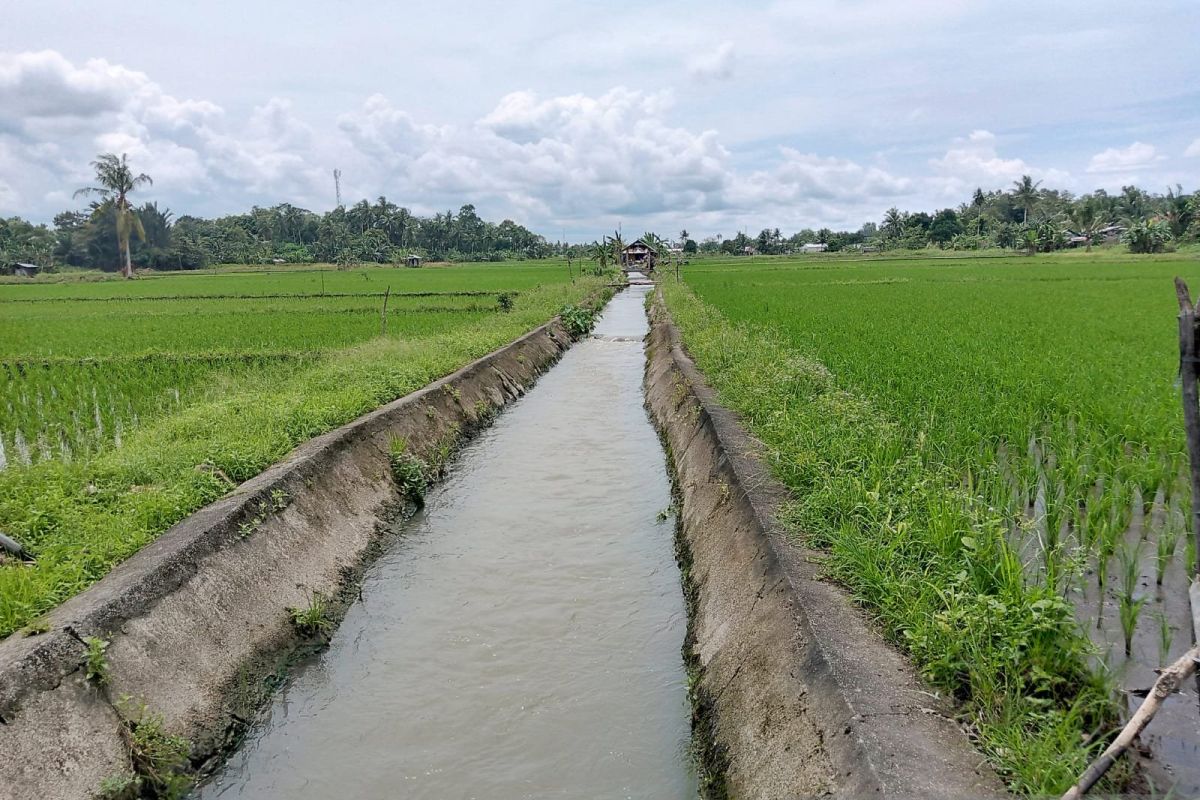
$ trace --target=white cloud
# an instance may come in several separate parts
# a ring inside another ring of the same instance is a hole
[[[1008,184],[1026,175],[1051,183],[1063,183],[1069,180],[1069,174],[1063,170],[1033,166],[1019,158],[1004,158],[998,152],[996,135],[986,130],[975,130],[966,137],[955,139],[944,155],[928,162],[935,172],[930,181],[936,192],[944,199],[960,202],[976,187],[988,189],[1009,188]]]
[[[1200,157],[1200,138],[1197,138],[1187,147],[1183,154],[1186,157]]]
[[[100,59],[75,63],[53,51],[0,55],[0,212],[45,220],[73,203],[71,191],[91,181],[89,163],[98,152],[128,153],[136,169],[153,175],[156,184],[143,195],[177,212],[210,215],[243,211],[253,204],[287,202],[321,211],[333,205],[332,168],[342,168],[345,201],[382,194],[423,214],[473,202],[485,218],[511,217],[551,235],[562,228],[595,233],[617,223],[666,229],[679,225],[729,232],[738,227],[856,227],[892,205],[928,210],[965,201],[976,186],[1005,189],[1026,173],[1050,186],[1082,191],[1094,188],[1041,158],[1035,136],[1024,140],[1019,154],[1013,142],[981,129],[932,151],[893,145],[888,162],[865,155],[878,147],[868,131],[835,140],[800,133],[808,125],[823,125],[836,104],[753,98],[744,102],[780,109],[791,120],[788,132],[764,134],[757,144],[728,147],[729,136],[688,120],[697,107],[695,91],[718,97],[726,89],[712,86],[651,92],[621,87],[595,92],[511,91],[493,103],[471,106],[490,110],[448,118],[415,112],[378,93],[342,113],[265,94],[250,112],[233,114],[209,99],[172,96],[147,75]],[[1132,169],[1164,161],[1151,145],[1136,143],[1098,153],[1087,168],[1111,184]],[[688,66],[697,80],[740,80],[763,56],[757,48],[734,73],[734,47],[728,41]],[[899,125],[931,125],[941,106],[906,99]],[[893,130],[887,142],[949,140],[931,132],[918,139],[904,127],[906,140]],[[683,48],[663,55],[677,74]],[[1163,170],[1151,174],[1167,185],[1177,178]],[[1200,139],[1186,153],[1200,156]]]
[[[1137,141],[1124,148],[1108,148],[1103,151],[1092,156],[1087,169],[1088,173],[1130,173],[1150,166],[1166,158],[1157,154],[1154,146]]]
[[[728,80],[733,77],[735,64],[734,47],[732,42],[727,41],[722,43],[713,51],[694,58],[689,64],[688,71],[692,77],[702,81],[717,80]]]

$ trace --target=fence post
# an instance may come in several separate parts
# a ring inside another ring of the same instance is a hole
[[[1175,282],[1177,298],[1179,303],[1180,365],[1179,369],[1186,435],[1190,466],[1191,506],[1191,535],[1195,557],[1194,570],[1189,589],[1193,628],[1193,643],[1200,643],[1200,391],[1197,384],[1197,315],[1200,305],[1193,305],[1187,284],[1177,276]]]

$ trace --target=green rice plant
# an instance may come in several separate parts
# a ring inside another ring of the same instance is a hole
[[[1158,665],[1160,668],[1166,666],[1168,662],[1171,648],[1173,641],[1174,631],[1166,614],[1160,610],[1154,614],[1158,623],[1159,641],[1159,658]]]
[[[481,319],[454,311],[452,325],[379,335],[377,310],[372,322],[373,338],[314,354],[257,361],[236,360],[193,374],[193,391],[179,387],[181,401],[161,408],[143,403],[137,394],[137,369],[131,365],[123,394],[113,389],[111,401],[100,383],[80,380],[78,390],[42,384],[43,409],[54,391],[79,399],[79,405],[66,405],[64,426],[92,444],[73,449],[73,458],[37,458],[37,436],[21,437],[32,463],[14,465],[14,441],[3,404],[0,410],[0,440],[9,456],[7,469],[0,470],[0,527],[39,555],[36,564],[0,564],[0,636],[6,636],[88,586],[182,518],[264,470],[301,443],[436,380],[546,322],[561,307],[607,290],[599,280],[555,278],[538,287],[541,270],[506,266],[475,270],[427,270],[432,289],[473,291],[471,280],[488,290],[520,289],[510,313],[486,312]],[[128,293],[151,292],[153,282],[170,279],[74,285],[0,286],[0,307],[10,292],[39,291]],[[0,395],[12,398],[13,408],[28,409],[29,387],[5,383],[0,370]],[[99,445],[92,436],[91,386],[95,385],[106,444]],[[204,281],[259,280],[259,276],[179,277],[199,291]],[[121,322],[116,317],[103,328],[84,331],[104,348],[106,331]],[[156,366],[161,356],[138,356],[129,362]],[[108,439],[121,419],[122,444]],[[189,363],[189,356],[174,354],[166,363]],[[411,282],[388,273],[380,280]],[[125,411],[105,417],[108,405]],[[237,318],[224,323],[237,332]],[[166,381],[146,383],[171,388]],[[0,332],[7,319],[0,313]]]

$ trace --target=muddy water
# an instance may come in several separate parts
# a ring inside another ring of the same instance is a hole
[[[642,407],[644,287],[633,287],[612,300],[591,339],[581,343],[464,451],[446,482],[432,492],[423,511],[402,525],[396,545],[376,562],[328,650],[301,668],[239,751],[219,774],[195,793],[201,798],[347,798],[696,797],[697,789],[689,753],[689,708],[680,653],[687,623],[669,525],[655,519],[671,502],[664,455]]]

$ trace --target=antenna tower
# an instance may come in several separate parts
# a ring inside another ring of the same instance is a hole
[[[336,167],[333,171],[333,176],[335,185],[336,203],[337,207],[341,207],[343,204],[340,186],[341,170]]]

